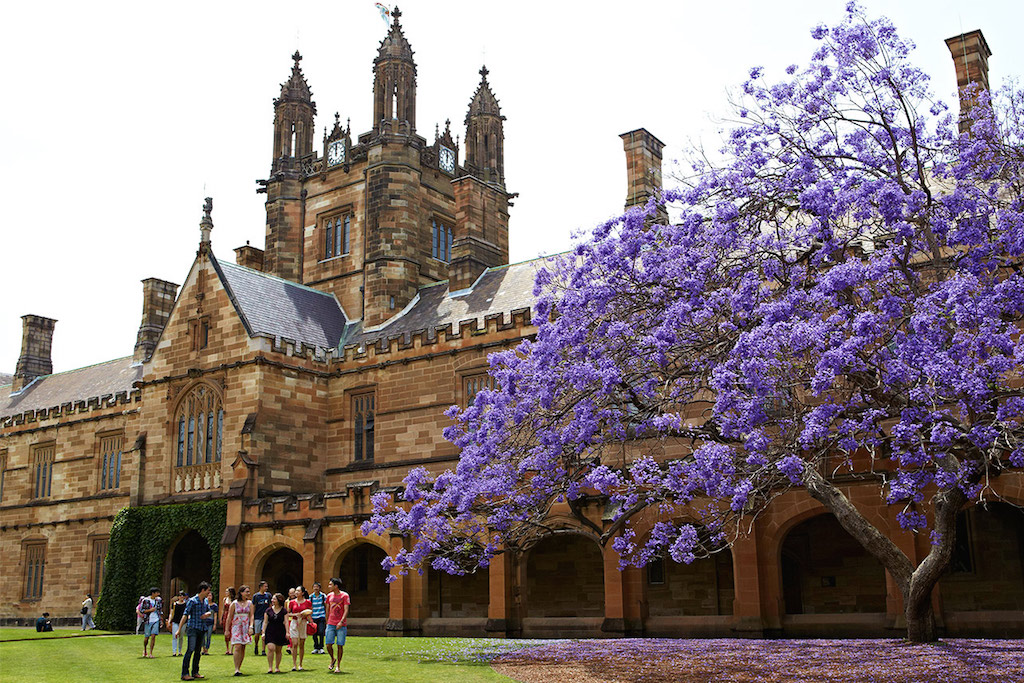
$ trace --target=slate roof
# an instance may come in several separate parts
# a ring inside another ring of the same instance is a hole
[[[320,291],[235,264],[212,259],[250,334],[265,334],[324,348],[336,348],[339,344],[348,321],[337,299],[331,294]]]
[[[11,384],[13,380],[13,375],[8,374],[4,373],[0,373],[0,387]]]
[[[141,378],[142,367],[133,365],[131,356],[73,370],[39,377],[16,396],[10,396],[11,385],[0,386],[0,418],[25,412],[57,407],[65,403],[112,396],[122,392],[132,392],[132,383]]]
[[[454,333],[458,333],[460,320],[478,319],[482,322],[485,317],[492,314],[503,313],[507,317],[513,311],[533,307],[534,300],[533,289],[537,271],[546,259],[541,258],[515,264],[487,269],[470,289],[450,295],[447,281],[420,288],[417,299],[410,308],[388,321],[384,326],[369,331],[355,330],[345,342],[362,344],[403,334],[407,341],[412,332],[425,329],[432,338],[436,327],[451,324]]]

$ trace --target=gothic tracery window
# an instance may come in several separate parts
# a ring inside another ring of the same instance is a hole
[[[200,384],[191,389],[179,405],[175,420],[176,430],[176,466],[184,467],[221,461],[222,448],[224,412],[217,394],[207,385]]]

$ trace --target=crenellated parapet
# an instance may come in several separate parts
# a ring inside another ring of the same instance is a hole
[[[17,427],[61,419],[67,420],[75,417],[139,403],[141,399],[141,391],[136,389],[116,393],[89,397],[65,402],[54,406],[29,409],[19,413],[4,416],[0,416],[0,428]],[[99,420],[112,415],[108,413],[94,416]]]
[[[450,323],[429,328],[422,328],[388,336],[383,336],[369,342],[347,344],[334,359],[334,365],[357,361],[363,362],[385,356],[390,357],[401,352],[423,350],[438,353],[456,353],[465,342],[475,341],[482,337],[503,334],[495,343],[504,345],[511,339],[517,339],[534,334],[530,308],[520,308],[507,313],[498,312],[461,320],[456,324]],[[450,349],[443,349],[444,345],[457,345]]]

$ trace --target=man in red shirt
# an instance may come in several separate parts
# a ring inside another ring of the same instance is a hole
[[[350,595],[340,589],[342,585],[340,578],[332,578],[329,583],[331,591],[326,598],[327,623],[325,637],[327,651],[331,658],[329,672],[340,673],[340,668],[344,646],[347,636],[347,619],[350,608]],[[336,660],[334,653],[334,643],[338,644],[338,654]]]

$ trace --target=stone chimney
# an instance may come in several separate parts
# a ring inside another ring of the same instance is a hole
[[[975,30],[949,38],[945,42],[951,53],[954,62],[960,99],[961,112],[960,121],[960,129],[962,133],[970,126],[964,115],[974,103],[973,99],[967,96],[965,88],[973,82],[985,90],[989,90],[988,59],[992,54],[981,30]]]
[[[20,391],[37,377],[52,374],[52,366],[51,353],[53,332],[56,320],[30,314],[22,316],[23,324],[23,332],[21,350],[21,354],[18,360],[11,389],[12,393]]]
[[[236,264],[251,269],[262,272],[264,268],[264,251],[250,245],[248,241],[246,245],[234,249],[236,256]]]
[[[142,363],[149,359],[156,347],[157,342],[167,322],[176,298],[178,285],[173,283],[154,278],[149,278],[142,281],[143,287],[143,313],[133,357],[133,363]]]
[[[644,128],[640,128],[620,135],[622,140],[626,157],[627,175],[627,192],[625,206],[627,210],[638,205],[645,205],[647,201],[658,194],[662,188],[662,151],[665,144]],[[668,219],[663,210],[659,211],[659,220]]]

